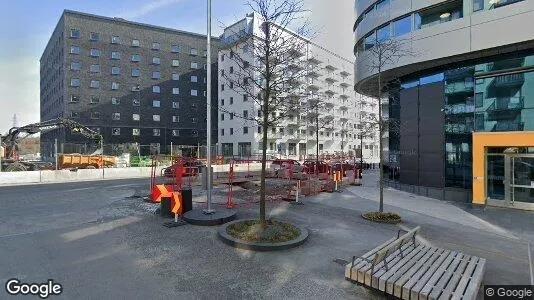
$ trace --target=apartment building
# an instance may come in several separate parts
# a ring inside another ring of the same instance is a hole
[[[292,107],[290,112],[284,111],[284,119],[268,129],[268,153],[272,155],[303,159],[315,155],[316,153],[360,157],[362,151],[365,162],[377,162],[379,156],[377,143],[378,135],[363,124],[377,118],[377,104],[369,98],[355,93],[353,87],[353,62],[334,53],[293,32],[286,30],[287,34],[297,38],[304,46],[298,50],[298,67],[305,74],[299,81],[299,86],[289,93],[300,94],[297,107]],[[225,29],[221,39],[221,49],[218,56],[219,78],[218,103],[219,107],[218,130],[219,152],[226,156],[235,156],[244,157],[261,155],[262,145],[262,128],[250,116],[257,116],[261,109],[259,101],[252,101],[250,96],[233,87],[233,81],[238,80],[230,74],[236,74],[241,66],[232,56],[239,55],[239,60],[253,65],[258,58],[256,53],[252,51],[247,36],[260,37],[263,21],[259,15],[252,13]],[[273,117],[277,117],[282,112],[278,110]]]
[[[118,18],[112,18],[65,10],[62,15],[40,59],[40,108],[42,121],[62,116],[77,121],[98,131],[103,135],[105,144],[119,144],[136,143],[150,147],[141,147],[142,153],[150,149],[160,153],[167,153],[170,145],[193,145],[204,144],[206,139],[206,36],[194,33],[133,22]],[[62,129],[41,134],[42,156],[52,156],[54,139],[62,145],[84,141]],[[212,80],[216,88],[217,79],[216,54],[211,64],[215,75]],[[212,38],[212,53],[217,53],[219,48],[219,38]],[[217,114],[213,113],[213,139],[216,140]],[[214,88],[212,94],[216,100],[218,90]]]
[[[356,16],[354,28],[356,64],[355,90],[377,97],[373,84],[377,78],[377,72],[365,67],[371,58],[371,50],[379,41],[391,39],[400,41],[403,49],[409,49],[418,54],[404,57],[384,68],[381,76],[384,82],[400,80],[400,91],[382,97],[395,99],[390,106],[390,117],[398,120],[402,130],[397,136],[390,133],[390,164],[400,167],[400,188],[436,198],[470,203],[474,205],[490,205],[530,209],[534,208],[534,38],[529,28],[534,28],[534,2],[526,0],[456,0],[452,1],[420,0],[402,1],[380,0],[355,0]]]

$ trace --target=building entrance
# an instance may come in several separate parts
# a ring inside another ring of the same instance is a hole
[[[487,204],[496,206],[511,207],[522,209],[534,210],[534,153],[513,153],[518,152],[518,148],[508,148],[501,154],[486,154],[486,186]]]

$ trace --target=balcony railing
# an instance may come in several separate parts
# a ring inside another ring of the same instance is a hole
[[[522,131],[524,127],[524,123],[520,122],[504,122],[500,121],[495,124],[492,131]]]
[[[445,88],[445,94],[449,95],[453,94],[464,93],[468,93],[472,94],[474,91],[474,86],[471,82],[466,84],[466,82],[462,81],[460,82],[448,83]]]
[[[500,98],[495,98],[492,104],[488,107],[488,111],[493,111],[514,110],[520,110],[524,108],[524,97],[504,97]]]
[[[457,114],[474,113],[475,109],[474,105],[458,104],[454,105],[447,105],[445,106],[445,110],[446,114]]]
[[[511,74],[498,76],[494,78],[493,85],[496,87],[504,87],[521,86],[524,82],[524,73],[521,73],[517,74]]]

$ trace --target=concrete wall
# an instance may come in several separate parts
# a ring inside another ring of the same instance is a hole
[[[51,170],[35,171],[13,172],[0,172],[0,185],[32,184],[37,183],[55,183],[79,181],[93,181],[105,179],[140,178],[150,177],[151,167],[133,167],[131,168],[117,168],[95,169],[80,169],[76,171],[66,170]],[[234,172],[257,172],[261,170],[261,163],[252,163],[249,165],[245,163],[234,165]],[[224,173],[229,171],[230,165],[213,165],[214,173]],[[164,167],[158,167],[155,174],[160,175]],[[269,168],[270,164],[266,166]]]

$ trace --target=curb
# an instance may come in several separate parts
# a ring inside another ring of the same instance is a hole
[[[225,224],[218,229],[218,235],[221,240],[225,243],[233,247],[247,250],[260,251],[270,251],[285,250],[293,248],[301,245],[306,242],[309,236],[308,230],[302,226],[293,224],[292,225],[296,227],[300,230],[300,235],[295,239],[290,241],[277,243],[267,243],[249,242],[237,239],[231,236],[227,232],[227,227],[232,224],[238,222],[250,220],[255,220],[253,219],[243,219],[230,222]]]

